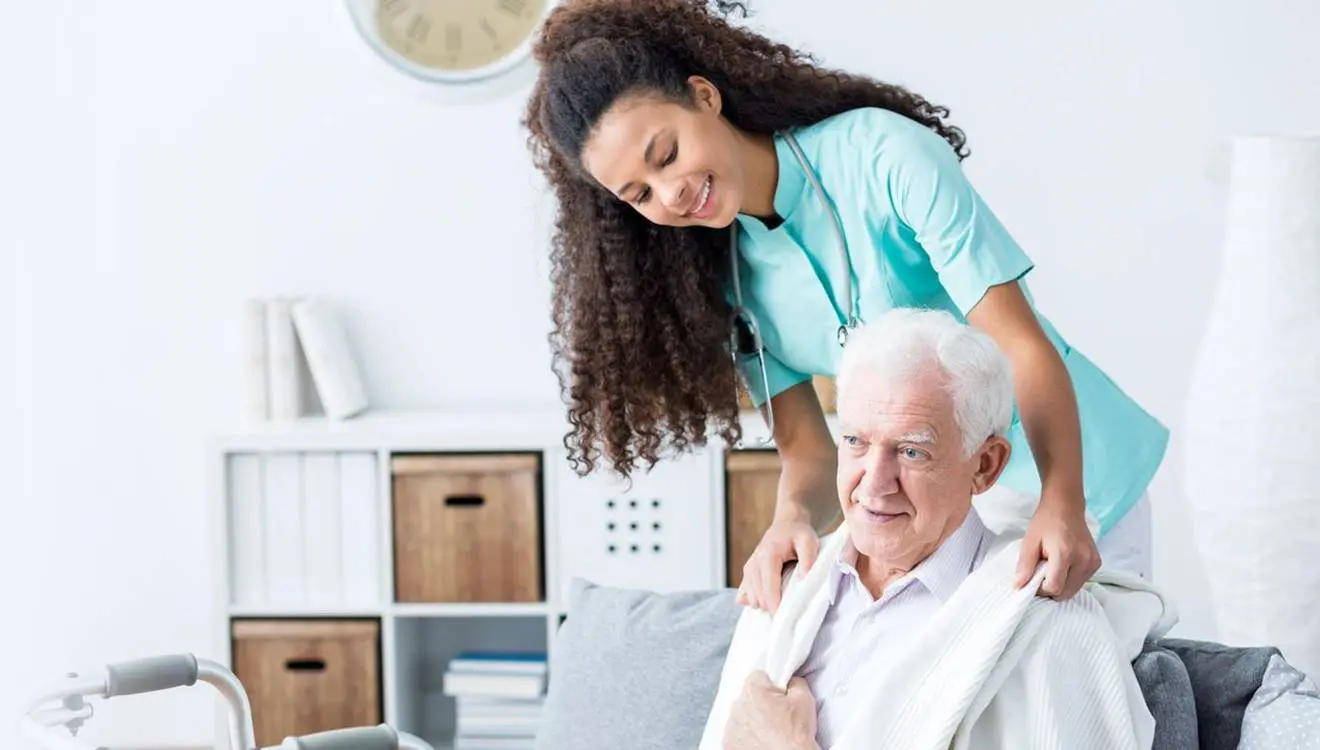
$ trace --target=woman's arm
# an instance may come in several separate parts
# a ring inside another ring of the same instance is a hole
[[[872,153],[875,200],[907,226],[925,251],[948,297],[973,325],[990,334],[1011,360],[1015,374],[1015,395],[1025,432],[1042,480],[1042,498],[1027,533],[1019,566],[1019,583],[1024,585],[1042,558],[1048,563],[1042,595],[1069,598],[1099,566],[1099,554],[1086,523],[1078,410],[1071,380],[1062,360],[1045,335],[1017,281],[1030,272],[1034,264],[968,180],[954,151],[932,129],[881,113],[872,114],[878,131],[886,134]]]
[[[812,383],[808,381],[788,389],[773,399],[775,422],[775,441],[783,468],[778,489],[775,519],[805,520],[819,533],[823,533],[837,520],[840,509],[836,495],[837,479],[837,447],[829,430],[824,412]]]
[[[775,439],[782,466],[773,521],[744,567],[738,598],[739,603],[773,612],[779,607],[785,565],[794,559],[804,572],[813,564],[818,550],[819,536],[836,523],[840,510],[836,492],[837,450],[812,383],[808,381],[789,388],[773,398]]]
[[[1022,423],[1042,481],[1041,502],[1028,530],[1019,564],[1018,586],[1026,584],[1042,558],[1047,562],[1047,573],[1040,590],[1045,595],[1063,599],[1071,598],[1100,566],[1100,555],[1086,523],[1081,442],[1077,402],[1070,377],[1061,357],[1046,336],[1017,282],[992,286],[967,315],[969,322],[992,337],[1010,360],[1014,374],[1015,392]]]

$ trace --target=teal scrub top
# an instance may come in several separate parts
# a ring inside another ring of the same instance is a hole
[[[881,108],[863,108],[836,115],[793,133],[841,222],[852,265],[854,291],[863,323],[896,306],[946,309],[962,321],[990,287],[1017,280],[1030,301],[1024,278],[1034,265],[970,184],[948,142],[926,126]],[[825,211],[787,141],[776,135],[779,176],[773,203],[782,223],[772,229],[755,217],[741,215],[737,218],[740,245],[739,272],[744,304],[756,317],[764,342],[770,397],[816,375],[835,376],[841,352],[836,333],[852,305],[834,296],[842,293],[844,269],[830,215]],[[1105,534],[1141,497],[1163,460],[1169,431],[1129,397],[1104,372],[1071,346],[1039,311],[1036,316],[1070,372],[1078,403],[1082,440],[1084,488],[1087,506]],[[1008,435],[1013,451],[1000,483],[1037,496],[1042,484],[1017,409]],[[767,398],[756,356],[739,360],[752,402],[759,407]]]

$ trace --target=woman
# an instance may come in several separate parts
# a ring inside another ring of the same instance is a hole
[[[1014,364],[1017,401],[1012,458],[999,483],[1038,504],[1023,545],[1020,583],[1044,561],[1043,595],[1066,599],[1076,593],[1101,562],[1148,574],[1149,514],[1145,490],[1165,454],[1167,432],[1037,314],[1022,278],[1033,265],[960,171],[965,135],[944,120],[949,112],[900,87],[813,66],[809,57],[729,23],[722,15],[740,4],[676,0],[568,0],[549,16],[534,52],[542,70],[524,119],[536,160],[560,201],[553,244],[554,349],[574,431],[566,440],[576,464],[589,467],[602,456],[624,475],[666,451],[702,444],[712,429],[731,443],[740,439],[738,385],[767,418],[783,465],[774,520],[745,566],[739,601],[774,612],[778,605],[783,566],[794,559],[803,569],[814,563],[818,536],[839,510],[834,485],[836,450],[810,376],[832,375],[848,325],[896,306],[944,307],[993,336]],[[1100,522],[1099,546],[1086,526],[1087,510]],[[751,315],[732,315],[737,298]]]

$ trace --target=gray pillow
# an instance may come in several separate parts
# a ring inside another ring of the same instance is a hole
[[[1143,651],[1132,663],[1136,677],[1150,711],[1156,722],[1153,750],[1201,750],[1194,694],[1187,668],[1175,653],[1152,642],[1147,642]]]
[[[1185,665],[1193,689],[1199,726],[1198,731],[1202,747],[1214,750],[1234,750],[1239,746],[1244,715],[1248,705],[1259,688],[1271,657],[1280,653],[1278,649],[1271,647],[1235,647],[1218,643],[1166,637],[1159,642],[1159,646],[1176,654]]]
[[[742,609],[735,601],[735,588],[667,593],[599,586],[577,578],[572,582],[568,614],[552,645],[546,698],[535,746],[536,750],[671,750],[697,747],[715,694],[733,631]]]

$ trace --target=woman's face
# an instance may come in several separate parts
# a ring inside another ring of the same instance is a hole
[[[656,225],[726,227],[733,222],[742,205],[746,187],[741,144],[730,124],[720,116],[720,99],[716,89],[703,79],[693,78],[694,104],[677,104],[647,94],[624,97],[603,114],[584,146],[582,160],[587,171],[604,187]]]

